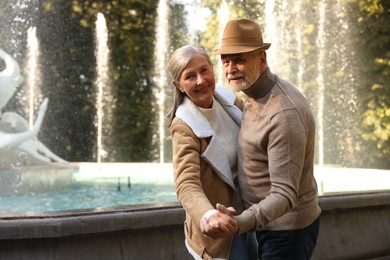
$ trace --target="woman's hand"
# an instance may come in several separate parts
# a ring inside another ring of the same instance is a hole
[[[211,217],[207,219],[203,219],[201,225],[201,229],[203,234],[208,237],[217,238],[226,237],[235,235],[238,231],[238,220],[233,216],[237,213],[233,207],[226,207],[223,205],[218,203],[216,206],[217,210]]]

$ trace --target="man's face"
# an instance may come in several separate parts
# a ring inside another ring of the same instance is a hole
[[[264,70],[264,64],[263,59],[265,59],[265,52],[259,52],[261,53],[255,52],[242,53],[236,54],[222,54],[221,57],[222,64],[224,75],[227,80],[229,88],[236,92],[241,91],[247,89],[252,86]]]

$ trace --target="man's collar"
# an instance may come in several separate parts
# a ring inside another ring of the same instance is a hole
[[[247,96],[252,98],[254,99],[258,99],[264,97],[272,88],[276,83],[276,79],[275,75],[270,72],[269,68],[267,68],[260,76],[253,85],[249,88],[243,91]]]

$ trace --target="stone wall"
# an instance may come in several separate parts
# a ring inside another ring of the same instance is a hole
[[[98,259],[165,259],[169,260],[178,259],[182,260],[191,259],[184,246],[182,224],[184,217],[184,210],[176,203],[165,204],[143,205],[132,207],[119,207],[102,209],[71,211],[25,216],[11,216],[0,218],[0,259]],[[390,191],[378,193],[325,196],[320,197],[320,205],[323,210],[318,245],[314,253],[313,259],[390,259]]]

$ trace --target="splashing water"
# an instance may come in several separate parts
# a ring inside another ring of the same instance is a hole
[[[36,27],[30,27],[27,32],[27,59],[28,59],[25,70],[27,74],[26,81],[26,87],[27,89],[25,97],[26,101],[25,110],[26,114],[28,114],[28,121],[30,129],[32,128],[34,121],[34,115],[35,103],[40,101],[36,99],[38,99],[40,95],[40,77],[39,60],[40,52],[38,40],[36,33]]]
[[[158,81],[157,84],[159,89],[157,94],[159,111],[159,139],[160,163],[164,163],[164,141],[165,137],[164,122],[164,118],[165,110],[164,112],[165,94],[165,85],[167,81],[167,77],[165,68],[166,66],[166,51],[169,45],[168,24],[168,5],[166,0],[160,0],[158,6],[158,13],[156,38],[155,61],[155,67]]]
[[[220,8],[218,11],[219,23],[220,39],[221,39],[223,31],[223,29],[228,21],[230,16],[230,11],[228,6],[225,0],[223,0],[221,4]],[[217,83],[218,85],[222,85],[224,80],[224,78],[221,60],[219,59],[218,58],[217,77]]]
[[[317,46],[319,50],[317,65],[318,74],[316,79],[318,86],[318,110],[317,114],[318,134],[319,158],[319,163],[318,161],[319,166],[323,166],[324,162],[324,143],[323,120],[324,98],[325,87],[324,80],[324,67],[325,45],[324,29],[326,10],[326,5],[325,1],[321,1],[319,9],[319,26],[317,40]]]
[[[96,61],[96,68],[97,76],[95,84],[97,88],[96,104],[97,114],[97,120],[96,124],[97,128],[97,162],[99,163],[107,156],[107,152],[104,150],[103,143],[103,123],[106,127],[110,124],[104,124],[103,120],[106,116],[108,119],[110,112],[110,105],[105,106],[106,110],[103,109],[103,107],[105,100],[110,101],[109,97],[112,95],[109,92],[109,79],[108,75],[109,63],[109,49],[107,45],[108,35],[106,21],[102,13],[98,13],[97,17],[96,26],[96,47],[95,51]]]

